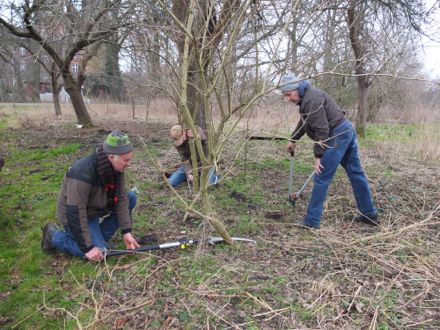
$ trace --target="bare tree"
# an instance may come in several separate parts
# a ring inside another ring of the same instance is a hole
[[[378,80],[373,75],[387,73],[393,75],[398,75],[396,69],[400,63],[406,61],[408,52],[418,44],[422,24],[429,18],[429,13],[424,7],[422,1],[400,1],[388,3],[379,0],[363,1],[352,0],[342,1],[317,1],[303,2],[299,5],[297,14],[289,31],[289,38],[292,42],[288,59],[294,59],[289,65],[289,69],[303,74],[307,77],[329,73],[316,80],[317,85],[326,90],[343,106],[349,108],[357,107],[356,116],[356,127],[360,136],[364,136],[367,118],[371,118],[368,105],[369,92],[373,83]]]
[[[279,52],[282,38],[275,37],[280,25],[281,18],[274,15],[275,20],[265,20],[255,2],[250,0],[246,1],[182,1],[174,0],[172,6],[160,0],[162,10],[168,17],[163,19],[170,24],[166,26],[161,26],[161,31],[175,42],[168,48],[169,54],[160,55],[173,77],[169,82],[169,94],[175,101],[184,124],[194,132],[198,131],[196,126],[206,127],[208,134],[208,153],[204,153],[200,137],[196,135],[193,142],[192,155],[198,154],[201,164],[200,185],[194,189],[200,194],[205,218],[225,240],[232,244],[228,232],[221,221],[214,216],[208,197],[208,173],[211,167],[217,167],[217,161],[225,148],[225,144],[238,122],[257,100],[274,88],[269,84],[273,77],[273,62],[279,61],[278,55],[269,60],[265,54],[271,51]],[[195,185],[199,181],[197,177],[198,171],[193,171]],[[272,14],[276,11],[268,1],[266,8],[272,10]],[[258,45],[271,37],[275,39],[264,45]],[[196,159],[193,159],[193,169],[199,168]]]
[[[1,72],[0,79],[1,83],[0,98],[2,101],[25,102],[27,101],[25,84],[26,68],[26,63],[25,59],[28,55],[20,44],[18,39],[12,35],[9,34],[5,28],[0,27],[0,40],[2,40],[0,47],[0,72]]]
[[[10,22],[0,17],[0,24],[4,25],[11,33],[19,37],[35,40],[47,53],[57,65],[61,73],[65,90],[69,95],[79,123],[88,126],[92,126],[92,122],[81,93],[81,89],[84,82],[84,66],[96,52],[99,46],[103,41],[116,33],[123,26],[127,26],[127,20],[131,19],[130,4],[123,4],[122,0],[110,1],[99,0],[87,2],[81,2],[66,0],[55,3],[47,1],[37,1],[31,2],[27,0],[16,11]],[[71,73],[71,62],[80,52],[84,52],[83,65],[77,75]],[[120,9],[119,19],[107,20],[106,15],[116,8]]]
[[[356,126],[358,134],[362,137],[365,137],[366,124],[367,120],[367,107],[368,93],[372,80],[368,73],[380,71],[384,64],[396,55],[396,51],[389,47],[389,43],[383,40],[401,40],[398,35],[414,32],[420,33],[422,24],[427,20],[428,14],[422,1],[400,1],[389,3],[378,0],[366,1],[349,0],[347,4],[346,9],[347,24],[349,31],[349,38],[355,59],[354,71],[356,78],[358,89],[358,110],[356,120]],[[397,54],[407,44],[403,44],[394,43],[394,49],[398,49]],[[378,38],[383,30],[380,29],[385,29],[386,39]],[[415,36],[413,33],[413,37],[411,41],[415,41]],[[376,56],[382,53],[382,56]]]

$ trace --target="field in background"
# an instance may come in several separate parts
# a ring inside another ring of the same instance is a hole
[[[147,123],[141,114],[133,121],[129,105],[123,111],[116,105],[92,105],[91,115],[98,127],[91,129],[76,129],[74,115],[66,109],[61,119],[54,119],[52,109],[27,105],[0,105],[0,152],[6,161],[0,179],[0,328],[17,329],[87,328],[92,329],[293,329],[440,329],[439,311],[440,301],[440,165],[440,128],[438,124],[375,124],[368,127],[366,139],[360,141],[361,156],[380,214],[381,228],[374,228],[353,223],[356,208],[350,184],[340,168],[330,190],[320,231],[308,231],[293,225],[305,215],[310,186],[293,209],[287,201],[289,164],[284,141],[249,141],[243,148],[243,135],[234,134],[222,159],[220,187],[211,190],[211,199],[216,216],[223,220],[232,235],[256,239],[257,246],[241,245],[236,249],[226,246],[180,249],[110,259],[98,265],[62,255],[45,255],[40,250],[41,226],[54,219],[56,200],[64,173],[74,160],[92,151],[113,126],[119,127],[128,132],[136,146],[136,153],[127,175],[129,187],[139,187],[139,203],[134,213],[134,235],[138,237],[154,230],[162,243],[181,238],[215,234],[198,217],[191,215],[184,221],[185,212],[177,199],[164,185],[157,165],[168,171],[173,169],[178,157],[168,135],[169,124],[176,122],[172,111],[155,109]],[[242,127],[276,127],[280,131],[289,131],[294,124],[295,109],[286,103],[276,102],[274,108],[264,105]],[[305,139],[299,144],[295,159],[294,189],[298,189],[312,170],[313,159],[310,140]],[[183,184],[177,191],[188,201],[193,197]],[[286,117],[274,116],[286,110]],[[122,248],[119,236],[115,243]]]
[[[235,116],[228,122],[231,126],[239,119],[238,128],[267,132],[277,135],[292,131],[298,118],[297,107],[283,99],[281,95],[274,95],[264,97],[249,109],[242,118]],[[166,98],[155,98],[148,105],[140,103],[128,104],[122,104],[105,102],[85,104],[92,118],[105,119],[120,121],[128,120],[147,123],[176,123],[178,119],[175,104]],[[376,114],[375,121],[379,123],[398,124],[418,123],[425,124],[440,123],[440,107],[434,103],[429,106],[418,104],[414,99],[410,105],[397,107],[389,105],[378,110]],[[53,103],[37,103],[33,104],[27,103],[0,103],[0,110],[4,109],[15,117],[24,119],[28,117],[31,122],[34,118],[49,121],[55,119]],[[75,122],[76,118],[71,104],[61,103],[62,115],[57,121]],[[347,115],[350,120],[355,121],[355,110],[346,108]],[[219,120],[219,115],[214,111],[214,118],[216,124]]]
[[[149,106],[142,104],[121,104],[108,103],[94,104],[87,104],[88,111],[92,119],[123,121],[131,121],[143,123],[177,123],[178,119],[176,111],[175,105],[166,99],[156,99],[151,102]],[[284,134],[291,131],[298,117],[296,107],[281,101],[281,97],[273,102],[263,102],[249,110],[240,121],[238,127],[244,129],[249,129],[259,131],[261,130],[269,132],[281,132]],[[0,111],[3,110],[18,120],[43,121],[50,122],[54,120],[62,122],[75,122],[76,118],[73,108],[70,104],[62,104],[62,115],[58,118],[55,117],[53,104],[49,103],[22,104],[0,103]],[[232,124],[238,119],[238,116],[234,116],[229,123]],[[215,115],[215,119],[218,123],[219,118]]]
[[[440,123],[440,108],[424,108],[419,110],[409,109],[387,109],[386,115],[382,114],[383,124],[377,124],[368,131],[370,141],[380,141],[387,157],[406,157],[423,160],[440,160],[440,131],[436,123]],[[237,130],[249,130],[252,134],[287,138],[294,128],[299,117],[296,107],[280,98],[274,98],[269,101],[265,100],[252,108],[241,118],[234,116],[229,122],[229,126],[235,124],[238,120]],[[134,105],[105,103],[101,104],[87,104],[89,113],[98,126],[103,121],[108,122],[131,122],[141,124],[159,123],[171,125],[177,123],[178,119],[174,104],[164,99],[157,99],[148,106],[139,104]],[[72,105],[62,104],[62,114],[59,118],[54,115],[53,105],[49,103],[27,104],[14,104],[0,103],[0,116],[7,113],[9,117],[9,122],[21,127],[38,125],[43,126],[74,125],[76,118]],[[354,123],[353,113],[348,112],[348,116]],[[380,127],[379,131],[375,131],[374,127]]]

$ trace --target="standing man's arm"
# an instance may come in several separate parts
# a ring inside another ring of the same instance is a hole
[[[314,152],[315,158],[321,158],[325,151],[326,150],[325,143],[328,139],[330,131],[329,125],[325,111],[324,104],[324,98],[321,102],[313,101],[309,101],[305,106],[305,111],[307,114],[307,121],[310,129],[313,133],[314,138],[315,142],[314,147]]]
[[[294,153],[296,145],[296,141],[298,141],[305,133],[305,123],[301,115],[300,114],[300,118],[294,131],[293,131],[290,139],[287,146],[288,151],[292,156]]]
[[[314,138],[315,142],[313,150],[314,150],[314,157],[315,155],[314,166],[315,172],[319,174],[322,172],[323,166],[321,163],[321,159],[326,149],[325,142],[328,140],[330,129],[329,125],[325,111],[324,104],[325,99],[321,99],[323,100],[319,102],[312,100],[304,105],[305,113],[307,113],[307,119],[309,128],[313,133]]]

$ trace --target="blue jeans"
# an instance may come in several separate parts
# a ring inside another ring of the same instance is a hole
[[[358,208],[363,215],[370,216],[376,215],[377,211],[373,203],[372,197],[367,178],[361,164],[358,154],[357,138],[355,129],[350,121],[346,120],[341,124],[330,132],[329,139],[326,143],[328,147],[321,159],[321,163],[324,167],[321,174],[315,174],[314,179],[314,184],[304,223],[309,226],[319,228],[324,204],[327,194],[328,188],[335,174],[338,165],[341,164],[345,170],[351,183]]]
[[[119,227],[117,217],[115,213],[112,213],[99,224],[99,218],[92,218],[88,219],[88,228],[94,246],[103,249],[108,249],[108,243]],[[58,231],[54,233],[52,240],[52,244],[58,250],[74,256],[85,257],[85,255],[79,247],[79,246],[70,230],[66,226],[64,231]],[[129,190],[128,195],[130,215],[137,202],[137,197],[135,192]]]
[[[181,164],[177,169],[168,179],[168,181],[172,187],[176,187],[186,180],[186,176],[185,169],[183,164]],[[208,174],[208,183],[209,185],[213,185],[217,184],[219,179],[217,174],[214,168],[211,168]]]

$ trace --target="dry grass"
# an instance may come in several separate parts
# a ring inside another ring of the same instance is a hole
[[[86,105],[89,113],[93,121],[102,121],[102,120],[119,122],[130,121],[142,123],[176,123],[178,120],[175,105],[167,99],[155,99],[149,106],[142,104],[135,104],[133,109],[133,104],[116,104],[112,103],[90,104]],[[230,126],[239,120],[238,128],[245,129],[250,129],[256,132],[268,132],[274,135],[285,134],[293,130],[293,125],[299,116],[295,107],[279,98],[275,98],[270,101],[266,101],[254,106],[245,113],[241,119],[238,115],[233,116],[230,121]],[[62,104],[62,115],[57,118],[54,114],[53,104],[49,103],[21,104],[14,104],[2,103],[0,107],[6,113],[10,114],[11,118],[16,121],[16,126],[37,125],[57,125],[75,122],[76,118],[73,108],[70,104]],[[217,124],[220,119],[218,114],[214,114],[214,119]]]
[[[370,151],[375,152],[379,158],[389,161],[393,159],[398,161],[403,160],[409,160],[423,162],[436,162],[440,161],[440,135],[439,124],[425,123],[415,125],[411,124],[408,131],[403,125],[397,125],[394,129],[394,125],[389,126],[389,130],[393,133],[389,133],[387,138],[373,142]],[[375,138],[374,133],[373,133],[371,138]],[[384,128],[382,131],[386,130],[388,128]]]
[[[87,108],[92,120],[103,120],[122,122],[120,121],[156,122],[176,122],[177,120],[175,109],[171,103],[163,99],[158,99],[151,103],[149,107],[139,104],[134,106],[130,104],[114,104],[110,103],[100,104],[86,104]],[[56,118],[53,104],[49,103],[21,104],[9,104],[5,103],[0,105],[0,109],[4,109],[5,113],[8,113],[14,120],[21,121],[52,123],[70,123],[76,121],[76,117],[71,104],[62,104],[62,115]]]
[[[285,216],[285,221],[267,221],[260,211],[247,210],[249,217],[259,224],[260,230],[255,234],[258,246],[242,246],[237,251],[214,249],[197,259],[179,251],[169,251],[166,255],[140,256],[134,259],[123,259],[113,266],[101,265],[92,283],[80,291],[86,298],[81,307],[93,315],[83,327],[124,326],[132,329],[155,327],[175,329],[194,327],[208,329],[214,328],[245,329],[251,328],[266,329],[434,329],[440,327],[439,310],[440,298],[440,193],[438,186],[440,173],[433,163],[417,168],[412,160],[399,159],[385,160],[373,152],[362,150],[377,205],[381,210],[381,227],[375,228],[355,224],[351,220],[355,212],[353,197],[348,180],[341,176],[331,188],[326,206],[322,229],[318,231],[307,231],[291,224],[305,212],[306,201],[300,201],[295,209],[289,209]],[[281,207],[287,203],[283,197],[286,174],[283,168],[258,168],[252,177],[252,191],[264,188],[265,207]],[[248,146],[248,161],[261,164],[266,155],[281,162],[285,157],[281,147],[265,141]],[[240,204],[217,211],[231,227],[240,220]],[[56,307],[46,305],[45,314],[54,318],[57,311]],[[176,227],[183,226],[190,230],[191,223],[181,223],[181,217],[173,220]],[[66,310],[62,315],[67,319],[78,320],[78,316]],[[155,199],[166,195],[168,191],[154,191]],[[169,236],[176,235],[175,228],[166,228]],[[140,159],[133,172],[145,167]],[[387,173],[389,166],[394,166],[392,174]],[[207,261],[214,264],[211,268],[202,262]],[[155,174],[151,172],[145,175],[151,179]],[[300,182],[302,177],[299,173],[295,179]],[[298,162],[305,160],[300,153]],[[163,209],[164,214],[169,214],[169,209]],[[241,171],[235,167],[236,175]]]
[[[285,146],[268,141],[250,141],[246,148],[237,136],[230,139],[226,159],[249,163],[247,176],[243,176],[243,168],[233,161],[227,162],[229,176],[213,194],[213,203],[218,214],[230,229],[246,220],[256,229],[238,234],[254,237],[258,243],[256,247],[248,246],[237,249],[211,249],[197,259],[190,252],[174,251],[121,259],[114,265],[101,264],[92,279],[69,279],[66,273],[60,283],[72,291],[72,300],[79,299],[75,308],[61,308],[46,301],[40,308],[46,317],[74,320],[78,328],[148,328],[179,329],[183,328],[274,329],[310,328],[331,329],[440,329],[440,204],[439,135],[434,126],[424,126],[406,139],[374,141],[361,148],[361,157],[369,178],[382,223],[378,229],[351,222],[356,211],[350,184],[344,175],[338,175],[330,189],[321,231],[307,231],[292,224],[306,213],[306,197],[292,209],[286,202],[288,169],[280,164],[286,161]],[[200,229],[189,221],[182,223],[183,212],[176,211],[167,191],[154,185],[159,175],[148,158],[139,157],[134,160],[130,175],[138,181],[151,184],[145,192],[138,212],[155,213],[150,220],[161,233],[163,239],[179,236],[182,228],[189,234],[198,235]],[[125,115],[111,118],[113,112],[102,105],[94,110],[94,119],[106,127],[121,125],[132,135],[142,135],[148,143],[167,138],[166,125],[146,124],[143,116],[140,120],[130,120],[130,108],[125,108]],[[241,128],[266,129],[273,126],[280,131],[290,131],[292,107],[282,103],[269,111],[262,108],[249,116],[249,124],[244,122]],[[43,130],[46,125],[55,125],[59,130],[58,134],[69,141],[69,135],[76,136],[76,132],[44,117],[43,112],[51,115],[50,110],[15,110],[12,114],[24,131]],[[226,182],[244,178],[241,188],[248,185],[249,190],[244,190],[246,202],[231,201]],[[310,146],[304,142],[296,156],[296,166],[312,163]],[[271,221],[264,218],[264,210],[284,210],[284,221]],[[54,271],[63,263],[71,263],[69,259],[50,259],[46,267]],[[171,111],[161,118],[159,110],[150,116],[159,122],[173,122]],[[159,155],[166,157],[173,149],[171,145],[158,143]],[[75,117],[66,110],[60,123],[71,123]],[[251,201],[262,195],[264,202],[257,208],[250,208]],[[295,184],[300,185],[308,174],[296,173]],[[165,226],[157,219],[168,219]],[[282,112],[283,122],[275,114]],[[228,205],[215,205],[226,200]],[[90,316],[85,322],[83,313]]]
[[[413,100],[411,103],[398,106],[386,106],[380,109],[376,119],[379,122],[402,123],[440,123],[440,109],[437,103],[434,103],[430,105],[422,105],[419,100]]]

